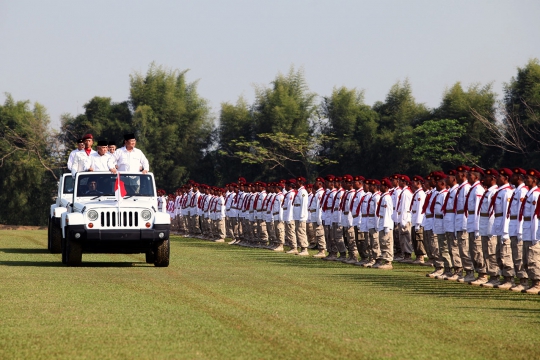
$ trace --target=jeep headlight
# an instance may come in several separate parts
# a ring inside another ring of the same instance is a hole
[[[151,212],[148,210],[143,210],[141,213],[141,215],[142,219],[146,221],[150,220],[151,216]]]
[[[87,216],[90,221],[94,221],[98,218],[98,214],[97,211],[93,210],[89,210],[91,211],[88,211]]]

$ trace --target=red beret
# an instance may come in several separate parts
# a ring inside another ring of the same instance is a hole
[[[321,177],[317,177],[315,181],[318,182],[322,182],[323,183],[326,181]]]
[[[456,171],[461,172],[469,171],[470,169],[471,168],[465,165],[461,165],[456,168]]]
[[[503,175],[504,175],[508,177],[512,176],[513,172],[508,168],[501,168],[499,171],[500,174]]]
[[[296,179],[291,179],[287,180],[287,183],[290,184],[296,184]]]
[[[352,176],[347,174],[348,175],[344,175],[343,177],[343,181],[346,182],[351,182],[353,181],[353,177]]]
[[[93,139],[93,135],[91,134],[86,134],[81,138],[84,140],[89,139]]]
[[[436,174],[434,174],[434,177],[436,181],[440,181],[446,179],[447,177],[447,175],[442,172],[436,172]]]
[[[362,182],[366,180],[365,179],[363,176],[357,175],[355,176],[354,177],[354,181],[358,181]]]
[[[199,184],[195,182],[193,182],[192,185],[194,187],[199,187]]]
[[[451,169],[451,171],[450,169],[447,173],[447,175],[452,176],[456,176],[457,174],[456,170]]]
[[[470,172],[477,172],[481,174],[481,175],[485,175],[485,174],[484,170],[479,167],[471,167],[470,170]]]
[[[373,180],[370,180],[372,185],[376,185],[379,186],[381,185],[381,182],[380,181],[376,179],[371,179]]]
[[[383,178],[381,181],[381,185],[383,185],[389,187],[389,188],[393,186],[392,185],[391,181],[387,178]]]
[[[527,170],[527,172],[528,175],[536,177],[538,179],[540,179],[540,172],[538,170],[534,169],[531,169]]]
[[[335,181],[340,182],[344,179],[343,178],[338,176],[336,178],[335,176]]]
[[[527,173],[527,171],[522,168],[515,168],[514,167],[513,172],[517,174],[526,175]]]
[[[335,180],[335,176],[333,175],[326,175],[325,177],[326,181],[333,181]]]
[[[410,178],[406,175],[401,175],[400,178],[400,180],[407,182],[410,182]]]
[[[487,169],[485,172],[486,175],[490,175],[496,177],[494,176],[499,176],[499,172],[497,170],[492,168],[493,169]]]
[[[246,179],[244,177],[240,177],[239,176],[238,181],[240,184],[244,184],[247,183]]]
[[[306,178],[300,176],[295,179],[299,182],[303,182],[304,183],[306,182]]]
[[[424,183],[425,182],[423,178],[422,177],[418,175],[414,175],[413,177],[413,181],[418,182]]]
[[[265,187],[268,185],[266,183],[261,181],[260,183],[259,181],[259,186]]]
[[[306,188],[313,188],[313,184],[306,184]]]

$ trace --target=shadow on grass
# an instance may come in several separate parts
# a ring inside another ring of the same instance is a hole
[[[434,270],[433,268],[416,266],[408,264],[394,264],[394,271],[384,271],[359,267],[332,261],[324,261],[317,259],[273,252],[268,250],[235,246],[226,246],[198,239],[183,238],[178,242],[187,247],[206,248],[210,250],[242,253],[243,257],[263,262],[276,264],[280,266],[300,267],[304,268],[335,269],[351,270],[356,269],[359,273],[325,274],[317,274],[329,278],[333,281],[355,283],[379,288],[385,291],[401,291],[418,295],[468,299],[540,302],[540,296],[536,295],[515,293],[507,290],[489,289],[473,286],[466,284],[428,278],[424,275]],[[540,309],[531,311],[540,315]]]
[[[90,267],[109,268],[132,267],[155,267],[151,264],[147,264],[146,262],[84,262],[80,265],[76,267]],[[0,261],[0,265],[6,266],[25,267],[67,267],[67,265],[63,264],[59,261],[58,262],[44,261]]]
[[[0,248],[0,252],[6,253],[25,254],[49,254],[50,252],[49,250],[42,248],[2,248],[1,250]]]

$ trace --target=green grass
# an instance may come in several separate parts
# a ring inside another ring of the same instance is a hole
[[[207,358],[220,359],[349,358],[353,359],[410,358],[532,359],[538,356],[537,341],[540,334],[540,296],[485,289],[426,278],[429,268],[398,264],[393,271],[365,269],[337,263],[197,240],[172,237],[171,264],[168,268],[155,268],[146,264],[143,255],[83,255],[83,267],[69,268],[61,264],[59,256],[46,252],[46,231],[0,231],[0,358]]]

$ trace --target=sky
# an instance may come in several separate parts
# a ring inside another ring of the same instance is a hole
[[[188,70],[187,81],[198,81],[199,94],[208,100],[218,117],[221,102],[235,102],[242,95],[251,103],[254,99],[254,86],[268,86],[278,73],[287,73],[292,66],[303,69],[310,90],[322,97],[330,95],[333,88],[343,86],[365,90],[366,104],[383,101],[393,84],[409,78],[416,100],[430,107],[439,106],[444,90],[459,81],[463,86],[492,84],[499,97],[503,94],[503,86],[532,58],[540,58],[540,0],[445,1],[277,0],[118,1],[0,0],[0,104],[5,101],[5,93],[10,93],[15,99],[41,103],[48,109],[52,127],[58,128],[62,113],[78,114],[84,112],[83,105],[95,96],[110,97],[115,102],[129,100],[129,74],[145,73],[152,62],[170,69]]]

